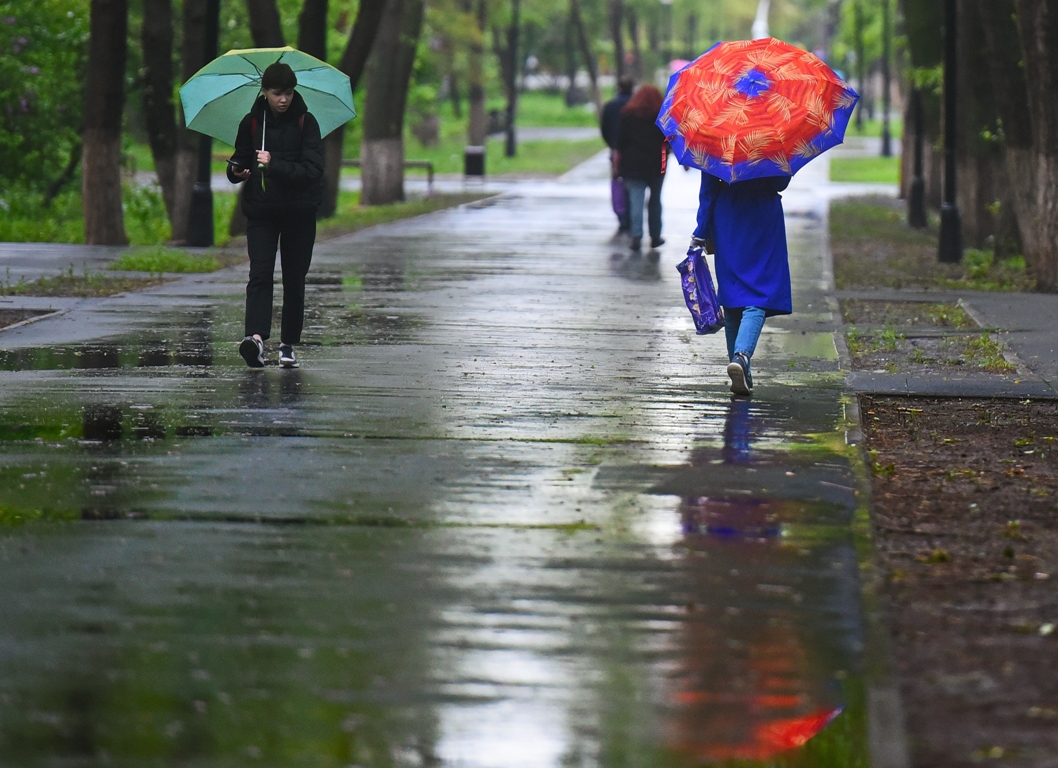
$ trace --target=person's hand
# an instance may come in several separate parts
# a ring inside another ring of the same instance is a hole
[[[236,170],[234,166],[232,169],[232,176],[237,179],[241,180],[245,180],[249,178],[252,172],[248,169],[244,169]]]
[[[258,164],[266,168],[267,168],[270,162],[271,158],[270,152],[263,150],[258,150],[256,154],[257,154],[257,160]]]

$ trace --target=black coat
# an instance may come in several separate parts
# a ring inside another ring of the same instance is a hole
[[[621,114],[621,110],[630,99],[631,95],[619,94],[604,105],[601,116],[600,123],[601,134],[607,145],[612,149],[616,148],[618,130]]]
[[[278,117],[272,114],[264,94],[258,98],[239,126],[232,160],[241,168],[251,168],[251,175],[245,186],[242,206],[247,218],[266,218],[280,210],[304,209],[314,214],[322,197],[323,163],[322,141],[318,122],[308,110],[302,97],[295,91],[290,107]],[[264,134],[264,148],[271,153],[271,160],[266,173],[257,168],[256,151],[261,148],[262,130]],[[238,182],[228,166],[228,181]]]
[[[627,112],[622,112],[619,124],[616,148],[619,154],[618,175],[626,179],[634,179],[648,181],[662,175],[664,171],[666,147],[664,133],[656,126],[654,118],[643,118]]]

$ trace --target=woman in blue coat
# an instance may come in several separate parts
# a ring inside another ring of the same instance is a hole
[[[783,211],[780,194],[790,183],[790,177],[765,177],[730,184],[703,171],[695,243],[702,245],[711,239],[714,250],[719,302],[724,309],[729,364],[727,370],[731,382],[730,389],[735,395],[750,396],[753,388],[750,363],[766,317],[792,313],[791,282]]]

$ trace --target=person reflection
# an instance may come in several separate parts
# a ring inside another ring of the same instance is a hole
[[[723,495],[683,497],[679,505],[688,580],[694,595],[686,607],[680,662],[673,675],[673,717],[668,733],[669,746],[700,761],[768,760],[782,752],[803,745],[841,712],[840,694],[833,688],[832,677],[813,649],[802,624],[813,619],[801,606],[801,585],[796,576],[801,565],[797,549],[784,544],[781,520],[796,519],[801,502],[739,493],[737,489]],[[754,464],[753,442],[759,437],[758,418],[751,401],[738,399],[731,401],[725,419],[720,463],[692,462],[723,474],[725,466]]]

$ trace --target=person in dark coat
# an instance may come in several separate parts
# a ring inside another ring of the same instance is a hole
[[[625,74],[619,78],[617,85],[617,95],[603,106],[600,121],[600,127],[602,136],[610,150],[612,182],[618,178],[616,169],[617,165],[615,158],[618,131],[621,110],[627,103],[631,97],[634,89],[634,80]],[[629,231],[629,221],[627,201],[627,190],[624,190],[625,199],[624,212],[617,215],[619,225],[618,234],[623,234]]]
[[[661,190],[666,167],[667,149],[665,136],[655,123],[664,98],[659,89],[652,85],[642,85],[621,110],[617,141],[618,173],[624,180],[628,190],[631,245],[633,250],[639,250],[643,234],[644,199],[648,188],[650,192],[648,208],[648,225],[652,248],[658,248],[664,241],[661,236],[662,223]]]
[[[293,347],[301,341],[304,312],[305,280],[311,260],[316,232],[316,212],[322,197],[323,160],[321,132],[317,121],[307,108],[302,96],[294,90],[298,80],[289,65],[277,62],[265,69],[261,80],[262,92],[241,122],[227,173],[231,183],[246,182],[241,207],[247,218],[247,245],[250,263],[249,277],[246,291],[245,332],[239,351],[250,367],[264,367],[264,342],[270,337],[273,300],[273,278],[277,248],[281,259],[283,294],[279,363],[285,369],[299,366]]]
[[[766,317],[792,313],[791,281],[783,210],[780,193],[789,186],[790,177],[765,177],[730,184],[703,171],[696,228],[692,242],[701,246],[710,241],[714,249],[719,302],[724,309],[729,364],[727,369],[733,394],[751,396],[753,387],[750,363]]]

